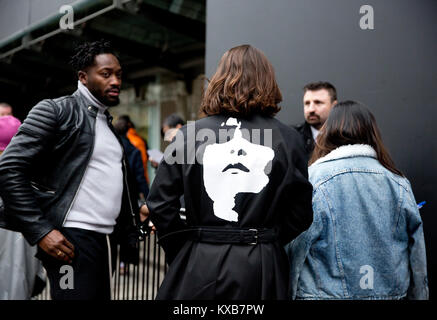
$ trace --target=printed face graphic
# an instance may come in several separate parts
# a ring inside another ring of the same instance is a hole
[[[275,158],[273,149],[262,145],[254,144],[243,138],[241,130],[241,123],[234,118],[228,118],[226,125],[236,127],[233,139],[225,143],[208,145],[205,149],[203,157],[203,176],[205,188],[209,196],[214,203],[213,206],[214,214],[219,218],[230,221],[238,221],[238,213],[232,209],[235,207],[235,196],[239,193],[259,193],[269,183],[269,178],[265,172],[266,165]]]

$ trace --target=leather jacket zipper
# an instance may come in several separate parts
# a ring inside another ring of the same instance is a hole
[[[36,182],[31,181],[31,186],[35,189],[42,192],[51,194],[55,194],[56,192],[55,190],[51,190],[51,189],[36,183]]]
[[[123,163],[124,179],[126,187],[128,198],[129,205],[130,207],[130,211],[132,216],[133,224],[136,228],[137,226],[137,225],[135,217],[135,213],[134,213],[132,204],[131,199],[129,187],[127,179],[127,169],[124,152],[123,153]],[[122,148],[124,151],[123,147]]]

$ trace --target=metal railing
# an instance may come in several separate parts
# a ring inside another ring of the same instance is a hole
[[[157,292],[167,270],[167,266],[165,262],[165,255],[163,249],[158,245],[156,235],[148,235],[145,239],[139,243],[139,265],[122,264],[119,259],[119,247],[117,251],[117,258],[116,269],[113,275],[113,279],[112,300],[153,300],[156,296]],[[35,298],[37,300],[50,300],[49,284],[47,280],[46,286],[42,293]]]

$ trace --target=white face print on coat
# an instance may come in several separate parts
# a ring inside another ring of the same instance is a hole
[[[203,157],[203,175],[204,185],[207,193],[213,202],[214,215],[222,219],[229,221],[238,221],[238,213],[232,209],[235,207],[235,198],[238,193],[259,193],[269,183],[269,178],[265,172],[266,165],[274,158],[274,152],[272,148],[252,143],[242,137],[241,123],[234,118],[229,118],[226,122],[226,126],[236,126],[233,139],[225,143],[216,143],[206,146]]]

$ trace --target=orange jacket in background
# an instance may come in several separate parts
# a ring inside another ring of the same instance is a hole
[[[143,164],[145,176],[147,183],[150,184],[148,174],[147,167],[147,163],[148,159],[146,143],[136,131],[134,128],[130,128],[127,133],[127,137],[132,144],[141,152],[141,156]]]

